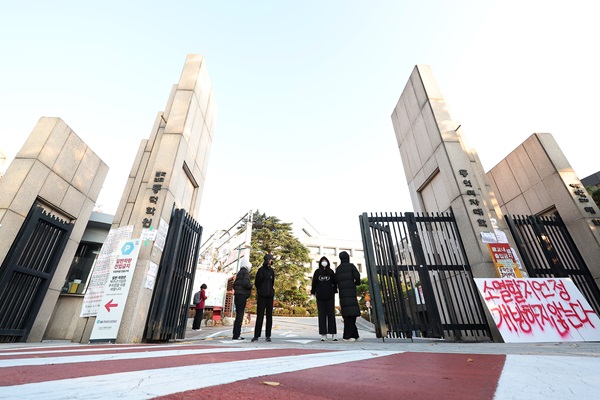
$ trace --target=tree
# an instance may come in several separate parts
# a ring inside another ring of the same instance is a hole
[[[274,257],[273,268],[275,272],[275,299],[282,305],[292,307],[305,305],[309,299],[306,289],[309,281],[305,275],[311,271],[305,264],[310,263],[309,250],[293,236],[291,224],[280,221],[277,217],[261,214],[258,210],[253,213],[251,247],[250,260],[252,264],[251,277],[253,281],[257,270],[262,265],[264,255],[271,253]]]
[[[588,186],[586,189],[588,193],[592,198],[598,207],[600,207],[600,187]]]
[[[361,278],[360,283],[361,284],[356,287],[357,293],[358,298],[359,296],[359,305],[361,310],[365,310],[366,308],[366,301],[365,297],[366,295],[370,290],[369,283],[367,278]]]
[[[369,282],[368,283],[368,278],[361,278],[360,283],[361,284],[357,286],[357,295],[360,297],[364,297],[366,293],[370,291]]]

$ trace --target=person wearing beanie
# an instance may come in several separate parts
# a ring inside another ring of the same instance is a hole
[[[251,268],[251,264],[245,257],[240,260],[240,269],[237,274],[234,283],[234,304],[236,311],[236,317],[234,323],[232,340],[245,340],[241,335],[241,329],[247,300],[251,293],[252,285],[249,272]]]
[[[350,258],[348,252],[342,251],[339,255],[340,261],[340,265],[336,268],[335,279],[339,293],[339,298],[342,316],[344,322],[343,341],[360,341],[359,335],[356,325],[356,319],[361,315],[358,303],[356,287],[360,284],[360,274],[356,266],[350,262]]]
[[[254,336],[251,342],[256,342],[261,335],[263,319],[266,312],[266,322],[265,333],[267,342],[271,342],[272,318],[273,314],[274,288],[275,273],[271,266],[273,262],[273,256],[269,253],[264,256],[264,260],[262,265],[257,271],[255,279],[255,284],[257,291],[257,312],[254,332]]]
[[[325,257],[321,257],[318,263],[319,267],[314,273],[312,280],[311,294],[316,297],[318,315],[319,333],[321,336],[321,341],[327,340],[327,334],[331,334],[334,341],[337,341],[337,332],[335,318],[335,295],[337,288],[335,281],[335,272],[331,269],[329,260]]]

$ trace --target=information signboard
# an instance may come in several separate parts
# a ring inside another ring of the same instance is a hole
[[[104,288],[102,300],[90,338],[91,342],[103,341],[104,342],[116,340],[126,302],[134,272],[141,244],[141,239],[129,239],[124,240],[119,243],[117,256],[114,260],[110,267],[110,272]]]

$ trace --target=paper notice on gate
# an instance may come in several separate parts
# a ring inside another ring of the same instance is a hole
[[[497,239],[494,233],[492,232],[481,232],[481,237],[482,243],[496,243],[497,241]]]

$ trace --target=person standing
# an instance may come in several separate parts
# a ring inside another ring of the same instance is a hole
[[[207,288],[207,284],[202,284],[199,291],[195,293],[194,297],[195,309],[195,314],[192,326],[193,331],[201,331],[201,323],[203,318],[203,314],[205,305],[205,301],[207,298],[205,291]]]
[[[275,273],[271,266],[273,263],[273,256],[269,253],[264,256],[264,260],[262,265],[257,271],[255,279],[255,284],[257,291],[257,313],[254,332],[254,336],[251,342],[256,342],[261,335],[263,320],[266,311],[266,328],[265,326],[266,341],[271,343],[272,316],[273,312],[274,288]]]
[[[336,268],[335,279],[339,292],[339,298],[342,316],[344,322],[343,341],[360,341],[359,335],[356,325],[356,318],[361,315],[358,303],[356,287],[360,284],[360,274],[356,266],[349,261],[349,254],[343,250],[339,255],[340,261],[340,265]]]
[[[314,273],[312,280],[311,294],[315,295],[317,304],[318,315],[319,333],[321,336],[321,341],[327,340],[327,334],[331,334],[333,341],[337,341],[337,331],[335,319],[335,295],[337,288],[335,281],[335,272],[330,268],[330,263],[327,257],[322,257],[319,261],[319,267]]]
[[[242,258],[240,264],[240,269],[237,274],[234,284],[234,303],[236,311],[236,317],[234,323],[232,340],[245,340],[241,335],[241,329],[247,300],[251,293],[252,285],[249,272],[251,268],[251,263],[246,258]]]

